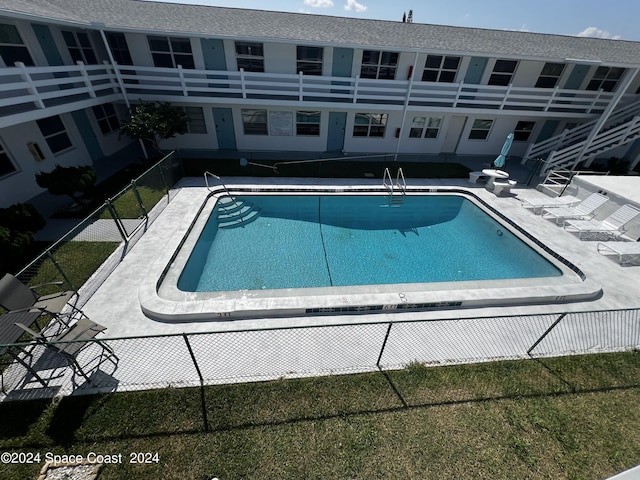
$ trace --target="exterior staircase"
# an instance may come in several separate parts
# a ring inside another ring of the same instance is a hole
[[[260,209],[250,202],[243,200],[239,200],[229,197],[225,197],[220,200],[221,204],[218,208],[217,219],[218,217],[218,228],[227,229],[241,227],[257,219],[260,213]]]
[[[597,123],[597,119],[580,125],[570,130],[566,130],[561,134],[530,146],[523,158],[523,163],[531,159],[544,159],[539,175],[546,175],[550,170],[567,169],[573,169],[581,162],[591,160],[602,153],[634,141],[640,138],[640,100],[615,110],[597,135],[593,138],[587,147],[586,143],[590,133]]]

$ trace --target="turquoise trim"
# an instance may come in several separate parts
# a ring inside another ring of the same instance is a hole
[[[33,30],[47,61],[50,66],[58,66],[63,65],[63,61],[52,35],[48,26],[39,24],[31,24]]]
[[[547,120],[542,127],[538,136],[535,142],[536,143],[543,141],[552,137],[560,123],[558,120]]]
[[[347,48],[334,48],[333,55],[332,76],[341,77],[351,77],[352,73],[353,55],[354,52],[353,49]]]
[[[575,65],[564,86],[562,87],[565,89],[572,89],[576,90],[580,88],[590,69],[590,65]]]
[[[83,110],[79,110],[70,113],[74,121],[87,150],[92,161],[97,160],[105,156],[90,122],[87,113]]]
[[[332,152],[342,152],[344,145],[347,112],[329,112],[329,117],[327,141],[327,151]]]
[[[233,121],[232,108],[213,108],[213,117],[218,143],[218,150],[237,150],[235,132]]]
[[[467,68],[466,75],[465,73],[464,83],[471,84],[480,84],[482,80],[488,61],[488,58],[482,57],[472,57]]]
[[[219,39],[205,39],[201,39],[201,43],[205,69],[210,70],[215,70],[226,71],[227,67],[225,54],[223,41]]]

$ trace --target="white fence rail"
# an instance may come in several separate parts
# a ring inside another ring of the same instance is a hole
[[[573,145],[580,141],[585,140],[597,122],[597,119],[582,124],[570,130],[565,130],[561,134],[531,145],[524,156],[523,160],[534,158],[545,158],[553,151],[557,151]],[[634,102],[616,110],[609,118],[603,127],[604,130],[626,121],[630,118],[640,113],[640,102]]]

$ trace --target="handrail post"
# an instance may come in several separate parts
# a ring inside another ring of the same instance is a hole
[[[148,218],[148,213],[137,188],[137,184],[134,178],[131,182],[131,186],[137,201],[145,217]]]
[[[128,241],[128,237],[125,231],[120,219],[111,202],[109,198],[105,200],[105,205],[109,211],[124,242],[127,243]]]
[[[42,109],[46,108],[44,103],[40,96],[36,86],[24,63],[22,62],[15,62],[14,65],[20,69],[23,77],[25,81],[28,85],[28,89],[34,97],[34,100],[38,108]]]
[[[303,81],[303,73],[301,70],[299,73],[299,101],[302,102],[304,98]]]
[[[245,99],[247,98],[247,93],[245,77],[245,73],[244,68],[240,68],[240,78],[241,84],[242,98]]]
[[[85,65],[82,61],[78,61],[75,63],[79,66],[81,75],[82,75],[85,85],[88,91],[91,98],[96,98],[97,96],[94,90]]]
[[[185,80],[184,75],[183,67],[179,64],[177,67],[181,87],[183,94],[183,96],[187,97],[188,95],[188,91]]]

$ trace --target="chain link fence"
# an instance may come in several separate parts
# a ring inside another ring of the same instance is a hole
[[[65,289],[80,290],[85,284],[91,287],[82,289],[79,301],[79,307],[89,298],[121,261],[128,250],[161,212],[171,199],[171,189],[182,176],[181,164],[176,154],[171,152],[112,197],[88,216],[82,219],[57,241],[47,248],[30,263],[15,275],[24,283],[34,285],[55,281],[62,281]],[[46,290],[39,290],[40,294],[53,293]],[[95,281],[87,282],[92,276]]]
[[[83,382],[76,369],[36,354],[34,344],[13,345],[23,349],[22,363],[15,362],[3,374],[4,392],[15,398],[24,398],[42,385],[34,380],[34,373],[69,392],[79,388],[88,393],[250,382],[302,377],[322,376],[402,369],[412,365],[435,366],[634,350],[640,347],[640,309],[625,310],[457,319],[453,320],[413,321],[265,329],[241,331],[179,334],[91,340],[88,348],[82,348],[77,357],[78,365],[90,375],[91,382]],[[115,353],[114,359],[104,353],[110,350]]]

